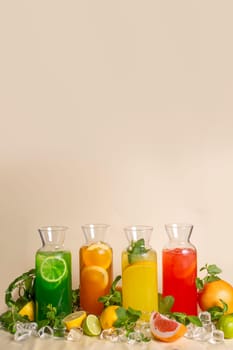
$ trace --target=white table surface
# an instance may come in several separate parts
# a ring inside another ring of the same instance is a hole
[[[0,330],[0,349],[3,350],[64,350],[113,350],[136,350],[134,349],[143,350],[212,350],[222,350],[233,349],[233,340],[227,340],[222,344],[213,344],[198,342],[184,338],[183,338],[171,343],[164,343],[153,340],[148,343],[129,344],[121,343],[112,343],[108,341],[101,340],[95,337],[91,337],[83,336],[80,342],[73,342],[65,340],[41,339],[32,337],[20,342],[14,341],[14,337],[10,333]]]

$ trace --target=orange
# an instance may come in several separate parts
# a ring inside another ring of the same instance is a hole
[[[102,329],[107,329],[112,327],[114,323],[117,319],[118,318],[116,313],[116,309],[117,309],[120,307],[116,305],[111,305],[107,307],[102,311],[102,312],[100,316],[100,322]]]
[[[97,286],[98,286],[102,289],[106,288],[108,284],[108,275],[107,271],[103,268],[99,266],[90,266],[83,268],[83,269],[81,273],[81,278],[83,279],[90,289],[94,288]]]
[[[90,266],[95,265],[103,267],[104,269],[108,269],[112,262],[112,251],[110,247],[104,243],[100,242],[98,243],[94,243],[89,246],[82,249],[82,256],[83,262],[85,266]]]
[[[109,292],[109,285],[110,283],[107,271],[103,268],[99,266],[87,266],[82,269],[81,273],[80,286],[81,284],[80,293],[80,302],[83,309],[89,313],[100,314],[103,308],[103,304],[97,301],[99,297],[105,295]]]
[[[157,312],[153,312],[151,315],[150,320],[150,326],[151,332],[155,339],[165,342],[170,342],[174,341],[183,336],[186,332],[186,326],[161,314]]]
[[[228,305],[228,309],[226,313],[233,313],[233,287],[227,282],[221,279],[212,282],[206,283],[203,288],[198,294],[198,301],[200,308],[204,311],[205,311],[212,307],[217,306],[223,307],[221,300],[222,300]]]

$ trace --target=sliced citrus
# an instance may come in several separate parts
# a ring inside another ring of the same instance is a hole
[[[99,266],[89,266],[84,268],[81,272],[80,281],[80,302],[82,309],[87,311],[89,313],[100,314],[103,308],[103,303],[98,302],[98,298],[109,293],[109,289],[110,281],[108,274],[106,270]]]
[[[70,314],[66,316],[63,320],[64,323],[68,331],[72,328],[79,327],[81,327],[83,321],[86,317],[87,315],[85,311],[77,311],[75,312]]]
[[[112,327],[114,323],[117,319],[118,317],[116,313],[116,309],[117,309],[120,307],[116,305],[111,305],[107,307],[102,311],[102,312],[100,316],[100,322],[102,329],[107,329]]]
[[[153,335],[155,339],[165,342],[171,342],[176,340],[184,335],[186,331],[186,326],[161,314],[157,312],[153,312],[151,315],[150,320],[150,326],[151,332]]]
[[[92,336],[96,336],[100,335],[101,331],[101,327],[100,322],[97,316],[92,314],[89,314],[85,319],[83,323],[83,332],[85,335]]]
[[[48,282],[53,283],[59,282],[65,275],[67,271],[67,268],[66,263],[64,259],[59,257],[50,256],[43,260],[43,261],[40,268],[40,271],[42,278]]]
[[[95,243],[83,249],[82,250],[83,263],[87,266],[96,265],[100,266],[106,269],[111,265],[112,259],[112,251],[110,247],[104,243],[100,242],[99,243]]]
[[[28,318],[30,321],[34,321],[34,303],[32,300],[28,302],[20,309],[19,314],[22,316],[28,316]]]
[[[88,285],[91,291],[92,290],[93,292],[92,288],[95,288],[99,286],[100,289],[105,289],[108,284],[109,280],[108,279],[108,275],[107,271],[103,268],[99,266],[88,266],[83,269],[81,273],[81,279],[84,281],[85,285]]]

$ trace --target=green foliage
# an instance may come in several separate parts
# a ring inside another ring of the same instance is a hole
[[[29,320],[27,316],[21,316],[18,312],[17,310],[13,305],[12,308],[0,315],[0,322],[3,328],[4,329],[9,332],[13,334],[15,333],[16,329],[15,330],[15,325],[17,321],[24,322],[29,322]]]
[[[5,302],[8,307],[17,306],[20,308],[23,305],[27,302],[34,299],[34,289],[35,273],[35,269],[32,269],[22,274],[12,281],[8,287],[5,293]]]
[[[141,255],[147,253],[149,249],[146,249],[145,245],[145,241],[144,239],[140,239],[136,241],[131,241],[131,245],[129,246],[127,250],[128,254],[128,260],[130,264],[136,262]]]
[[[172,296],[167,296],[163,297],[161,293],[158,293],[158,308],[160,313],[165,315],[169,313],[170,312],[172,307],[174,303],[174,297]]]
[[[99,297],[98,300],[98,301],[103,303],[105,308],[106,307],[112,305],[116,305],[121,306],[122,304],[122,295],[120,291],[116,290],[117,284],[120,281],[121,277],[119,274],[114,280],[112,284],[110,289],[110,293],[104,296]]]
[[[221,299],[220,300],[222,304],[222,308],[221,306],[214,306],[208,309],[208,311],[211,315],[211,321],[213,322],[217,322],[220,318],[222,316],[226,313],[228,309],[228,305]]]
[[[74,312],[78,310],[80,306],[80,290],[79,288],[77,289],[72,290],[72,312]]]
[[[200,268],[200,272],[205,271],[206,271],[206,274],[203,279],[202,279],[198,277],[196,279],[196,286],[198,290],[204,289],[203,288],[206,283],[207,283],[215,281],[220,279],[217,275],[222,272],[222,270],[214,264],[208,265],[209,264],[204,264],[206,265]]]
[[[171,312],[171,310],[175,300],[173,296],[165,296],[164,298],[160,292],[158,295],[159,306],[158,308],[160,313],[165,315],[176,320],[176,321],[181,323],[185,325],[187,325],[190,323],[192,323],[198,326],[201,326],[201,322],[199,318],[197,316],[193,315],[194,316],[186,315],[185,313],[177,312]]]
[[[113,325],[116,327],[124,327],[129,334],[134,329],[136,322],[140,317],[142,313],[138,310],[135,310],[129,307],[130,308],[126,309],[123,307],[118,307],[120,308],[116,309],[117,319],[114,323]]]

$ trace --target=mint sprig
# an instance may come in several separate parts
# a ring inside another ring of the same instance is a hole
[[[106,307],[112,305],[117,305],[121,306],[122,304],[122,295],[120,291],[116,289],[118,281],[119,282],[121,278],[121,277],[119,274],[114,280],[111,286],[109,294],[102,296],[98,298],[98,301],[103,303],[105,308]]]
[[[206,271],[206,274],[204,278],[202,279],[198,277],[196,279],[196,286],[199,290],[203,289],[204,285],[207,283],[212,282],[217,280],[221,280],[219,276],[216,276],[223,271],[220,268],[214,264],[209,264],[211,265],[205,264],[204,266],[200,268],[200,272],[202,271]]]
[[[140,256],[148,252],[150,250],[145,247],[145,241],[143,238],[136,241],[131,241],[131,243],[129,247],[127,248],[128,256],[128,260],[130,264],[135,262],[139,260]]]
[[[139,319],[142,313],[140,310],[136,310],[130,307],[127,309],[124,308],[124,307],[120,307],[116,309],[117,319],[114,323],[113,326],[118,327],[122,327],[127,331],[127,335],[128,334],[133,331],[137,320]]]

